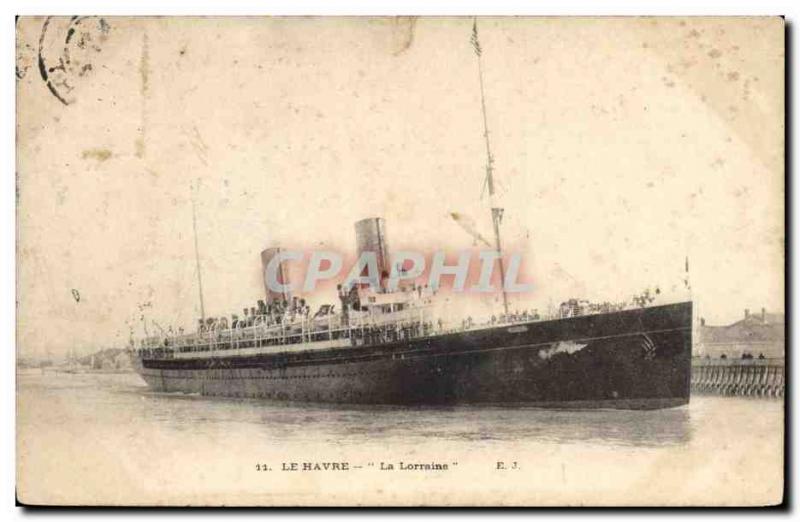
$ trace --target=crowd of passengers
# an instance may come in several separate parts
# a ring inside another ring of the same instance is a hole
[[[212,317],[198,320],[198,329],[200,333],[217,332],[217,341],[222,338],[221,331],[231,329],[235,330],[260,325],[269,326],[294,323],[299,320],[307,321],[312,310],[304,299],[293,296],[291,300],[277,300],[269,304],[262,300],[258,300],[257,307],[243,308],[243,318],[233,313],[229,324],[227,317]],[[398,326],[374,327],[368,330],[363,339],[368,342],[383,342],[431,334],[434,325],[428,323],[419,326],[403,327]],[[629,306],[625,303],[592,303],[585,300],[571,299],[560,304],[557,317],[565,318],[597,313],[609,313],[624,310]],[[536,309],[519,311],[508,314],[493,315],[489,321],[490,325],[516,323],[541,320],[543,316]],[[631,303],[635,306],[642,307],[652,304],[661,291],[656,287],[653,293],[648,290],[634,296]],[[320,307],[312,318],[314,319],[336,314],[335,306],[326,304]],[[160,351],[171,352],[174,344],[168,335],[161,341],[164,345],[153,348]],[[471,316],[461,322],[461,329],[469,329],[476,325]],[[349,308],[352,297],[340,292],[344,306]],[[440,318],[437,324],[439,330],[444,329]],[[179,334],[184,334],[181,328]],[[355,302],[356,308],[360,304]]]
[[[304,299],[294,297],[290,300],[279,300],[268,304],[259,299],[257,307],[244,308],[242,317],[232,313],[230,323],[227,317],[213,317],[198,320],[198,329],[200,333],[231,329],[239,329],[259,325],[271,326],[288,323],[293,323],[299,320],[306,320],[310,317],[317,318],[335,314],[335,305],[322,305],[312,317],[311,308]]]

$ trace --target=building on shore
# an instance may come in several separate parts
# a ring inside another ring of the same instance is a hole
[[[783,359],[785,352],[785,314],[768,313],[763,307],[760,313],[751,314],[749,310],[745,309],[743,319],[726,326],[714,326],[706,325],[704,319],[700,320],[694,352],[694,357],[713,358],[733,358],[737,359],[750,358]]]

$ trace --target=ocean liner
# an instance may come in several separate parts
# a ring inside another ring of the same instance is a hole
[[[483,321],[464,320],[456,325],[442,321],[433,289],[415,284],[390,290],[381,278],[379,286],[339,285],[337,305],[322,305],[314,314],[305,301],[284,291],[275,292],[266,281],[267,266],[282,252],[278,246],[261,252],[262,269],[265,274],[265,298],[239,316],[211,318],[204,314],[199,257],[197,270],[201,314],[196,331],[190,334],[146,336],[131,349],[135,369],[155,391],[194,393],[217,396],[331,403],[410,405],[496,404],[550,407],[652,409],[680,406],[689,402],[692,335],[692,301],[655,305],[648,294],[626,303],[595,304],[576,299],[566,300],[548,313],[510,311],[506,291],[502,291],[503,312]],[[496,205],[493,166],[486,115],[481,57],[477,27],[474,23],[471,42],[477,56],[487,161],[484,185],[488,192],[496,253],[502,252],[500,232],[503,210]],[[390,269],[385,222],[377,217],[356,222],[357,253],[374,252],[383,275]],[[281,283],[288,282],[283,262],[277,263]],[[502,256],[497,260],[501,278],[505,282]]]

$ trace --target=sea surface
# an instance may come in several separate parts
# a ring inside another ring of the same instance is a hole
[[[312,504],[472,505],[479,504],[599,505],[620,504],[735,505],[779,502],[782,494],[783,446],[783,401],[766,399],[694,396],[688,406],[656,411],[595,410],[560,410],[508,407],[399,408],[276,403],[262,400],[217,398],[151,392],[136,374],[35,372],[17,373],[17,483],[21,500],[36,503],[98,504],[108,505],[169,504],[281,505]],[[304,463],[347,463],[347,471],[302,470]]]

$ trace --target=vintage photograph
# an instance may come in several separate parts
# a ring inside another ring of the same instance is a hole
[[[785,19],[778,17],[225,17],[21,16],[16,21],[16,497],[27,506],[776,506],[784,501],[785,289]]]

